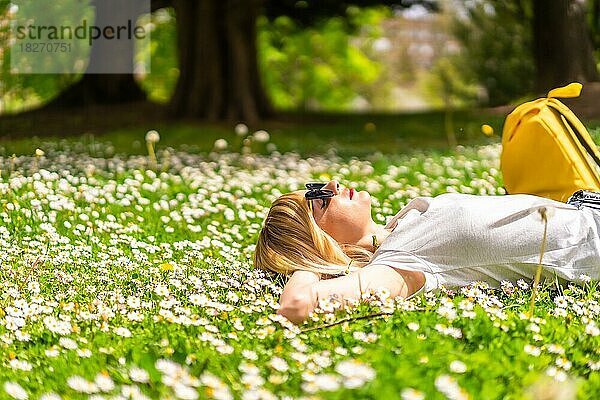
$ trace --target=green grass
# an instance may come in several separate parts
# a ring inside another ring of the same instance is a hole
[[[459,144],[467,145],[491,143],[499,139],[487,139],[481,132],[481,124],[490,124],[498,136],[502,130],[503,117],[477,110],[472,111],[455,111],[449,118],[446,113],[438,111],[409,114],[369,114],[291,115],[278,122],[270,122],[250,127],[250,133],[259,130],[267,130],[271,137],[271,142],[281,152],[294,151],[304,155],[325,153],[331,147],[336,148],[340,156],[362,156],[378,152],[386,154],[403,153],[416,149],[431,148],[441,150],[448,149],[447,128],[452,130]],[[242,148],[241,138],[235,134],[234,124],[202,124],[190,122],[163,122],[154,124],[140,123],[133,128],[115,129],[99,134],[86,134],[82,140],[75,138],[62,139],[38,137],[24,139],[0,141],[0,155],[31,154],[32,149],[42,146],[39,142],[49,140],[54,148],[57,143],[83,143],[86,151],[93,151],[92,144],[99,140],[112,143],[113,152],[129,154],[146,154],[144,135],[151,128],[161,133],[161,149],[169,147],[195,153],[211,151],[216,140],[223,138],[228,142],[230,150],[238,151]],[[265,153],[265,147],[254,142],[252,151]],[[83,122],[71,121],[78,124]]]
[[[280,139],[275,127],[268,130],[280,150],[292,148],[305,155],[314,154],[334,138],[342,144],[337,155],[303,157],[294,153],[265,155],[205,151],[218,137],[241,141],[228,129],[202,132],[191,127],[159,127],[163,138],[158,145],[158,172],[149,171],[143,148],[127,147],[132,136],[143,142],[144,132],[114,132],[103,137],[64,141],[5,143],[0,186],[0,358],[0,398],[37,398],[50,392],[69,399],[141,393],[150,398],[272,398],[276,397],[349,399],[414,398],[535,399],[554,389],[558,398],[595,398],[600,389],[600,336],[595,336],[600,310],[596,283],[559,289],[548,286],[541,291],[533,321],[523,317],[532,291],[516,286],[494,291],[483,287],[431,294],[407,302],[385,299],[361,305],[349,317],[367,316],[381,311],[386,314],[319,328],[322,324],[347,317],[343,310],[336,315],[315,313],[315,320],[297,328],[273,315],[282,285],[252,268],[250,261],[258,231],[270,203],[279,193],[300,188],[305,181],[334,178],[370,192],[373,197],[373,218],[381,224],[415,196],[439,194],[450,191],[494,195],[503,193],[497,139],[485,144],[448,149],[439,135],[422,135],[441,144],[436,150],[420,149],[404,153],[390,145],[403,134],[391,119],[381,118],[374,134],[357,130],[365,121],[358,117],[347,125],[355,130],[323,124],[304,137],[300,128],[282,128]],[[168,158],[161,153],[168,147],[178,148],[196,136],[206,137],[188,152],[171,150]],[[8,157],[18,146],[29,155],[39,146],[45,153],[44,157]],[[473,140],[489,140],[475,135],[478,122],[471,122]],[[419,135],[410,133],[405,141],[417,144]],[[370,150],[357,157],[348,156],[355,149]],[[412,148],[398,140],[398,149]]]
[[[447,132],[452,131],[458,145],[482,145],[500,142],[504,119],[503,115],[479,109],[469,110],[459,110],[449,114],[442,111],[432,111],[408,114],[300,114],[284,116],[283,120],[262,123],[248,128],[250,134],[259,130],[266,130],[270,136],[270,143],[281,153],[293,151],[305,156],[324,154],[333,147],[338,155],[346,157],[363,157],[374,153],[399,154],[421,149],[445,151],[451,148]],[[111,156],[115,154],[147,154],[144,136],[148,130],[157,130],[162,137],[158,150],[173,149],[194,153],[211,152],[217,139],[225,139],[228,144],[227,150],[238,152],[243,148],[242,137],[235,134],[235,124],[212,124],[187,121],[181,122],[164,121],[155,123],[138,122],[132,127],[112,129],[85,129],[80,136],[62,138],[44,136],[0,138],[0,156],[31,155],[33,150],[40,147],[52,150],[61,150],[67,148],[72,151],[89,153],[94,156]],[[600,121],[585,121],[595,141],[600,144]],[[253,153],[266,154],[270,152],[265,145],[254,141],[250,146]],[[70,125],[85,125],[84,117],[64,115],[64,119]],[[492,138],[485,137],[480,130],[483,123],[492,126],[495,134]],[[44,124],[41,118],[34,125],[38,128]],[[105,154],[101,154],[95,149],[97,145]],[[56,121],[52,121],[54,130]],[[10,129],[3,133],[11,133]]]

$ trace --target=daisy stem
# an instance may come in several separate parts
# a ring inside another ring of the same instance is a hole
[[[356,321],[360,320],[380,317],[386,315],[390,315],[389,313],[381,312],[371,314],[358,316],[356,317],[347,317],[333,322],[308,328],[301,330],[301,333],[303,333],[339,325],[345,322]]]
[[[148,149],[150,165],[151,169],[155,169],[157,164],[157,161],[154,149],[154,145],[152,142],[148,141],[147,142],[147,149]]]
[[[544,228],[540,251],[540,255],[535,277],[532,290],[532,293],[528,315],[531,318],[533,315],[535,305],[535,301],[537,296],[538,290],[538,286],[541,279],[542,269],[542,261],[545,250],[546,243],[547,237],[547,228],[548,222],[547,211],[544,207],[539,210],[544,226]]]

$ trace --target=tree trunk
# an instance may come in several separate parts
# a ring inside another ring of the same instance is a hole
[[[600,79],[593,55],[590,34],[586,20],[584,4],[576,0],[534,0],[533,36],[534,58],[537,71],[536,78],[536,88],[541,92],[575,81],[584,82],[596,81]]]
[[[101,105],[125,103],[146,100],[146,95],[133,78],[132,74],[85,74],[80,80],[61,93],[46,106],[49,108],[59,108],[84,107],[92,105]]]
[[[133,74],[134,40],[109,40],[101,38],[93,41],[88,65],[82,79],[65,90],[56,98],[49,103],[47,107],[78,107],[99,104],[110,104],[125,103],[143,100],[147,97],[135,81]],[[99,0],[94,2],[95,10],[95,17],[94,24],[102,29],[106,26],[126,26],[129,19],[135,20],[144,12],[143,1]]]
[[[177,23],[180,76],[170,106],[171,112],[177,116],[215,120],[243,121],[253,123],[272,114],[272,108],[262,86],[257,63],[256,32],[256,22],[263,0],[173,0]]]
[[[600,0],[589,0],[588,2],[590,9],[590,17],[589,19],[590,23],[590,27],[592,39],[592,47],[597,50],[600,45]]]

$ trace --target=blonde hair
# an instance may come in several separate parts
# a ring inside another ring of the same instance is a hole
[[[282,195],[274,201],[264,222],[259,236],[254,255],[254,265],[258,268],[290,276],[294,271],[302,270],[329,275],[339,275],[366,265],[372,257],[373,253],[359,246],[354,245],[340,244],[317,225],[309,208],[303,192],[293,192]]]

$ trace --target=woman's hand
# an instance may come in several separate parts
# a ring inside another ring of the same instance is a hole
[[[295,324],[299,324],[308,318],[309,314],[317,306],[317,294],[315,288],[315,284],[319,282],[320,278],[318,274],[307,271],[295,271],[286,284],[280,299],[280,307],[277,313],[282,315]]]

